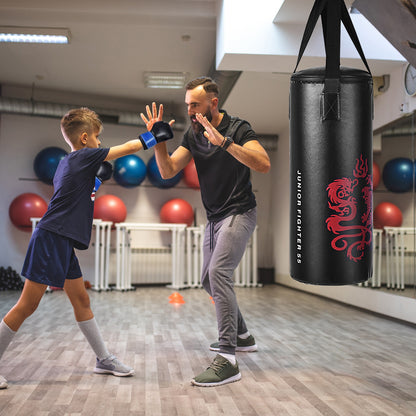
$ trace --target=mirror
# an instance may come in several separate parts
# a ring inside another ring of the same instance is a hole
[[[416,297],[416,275],[415,180],[415,113],[411,113],[374,131],[373,176],[373,202],[374,222],[373,245],[373,277],[363,285],[394,294],[411,297]]]

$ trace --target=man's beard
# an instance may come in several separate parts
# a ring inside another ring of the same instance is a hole
[[[203,134],[204,130],[205,131],[204,127],[200,123],[196,121],[196,119],[195,115],[194,115],[190,117],[191,123],[192,128],[195,134]],[[210,123],[212,120],[212,115],[209,109],[207,112],[202,116],[205,116]]]

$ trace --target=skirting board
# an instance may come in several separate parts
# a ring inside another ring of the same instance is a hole
[[[348,286],[326,286],[310,285],[298,282],[287,275],[278,274],[275,281],[280,284],[300,290],[321,296],[361,308],[397,319],[416,324],[416,299],[388,293],[382,292],[375,289],[360,287],[352,285]]]

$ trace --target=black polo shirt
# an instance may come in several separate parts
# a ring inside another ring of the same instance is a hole
[[[230,154],[218,146],[213,145],[201,134],[195,134],[191,126],[185,134],[181,145],[190,151],[194,159],[199,179],[202,200],[206,211],[208,220],[215,222],[232,215],[244,213],[257,206],[250,179],[250,169],[236,159]],[[217,129],[222,135],[231,137],[235,143],[242,146],[249,141],[258,139],[248,122],[235,117],[231,117],[223,110],[219,110],[224,114],[221,122]]]

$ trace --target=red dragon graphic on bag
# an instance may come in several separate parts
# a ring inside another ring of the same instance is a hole
[[[360,261],[364,256],[365,248],[370,246],[372,241],[372,180],[371,176],[368,172],[368,161],[361,155],[359,159],[356,159],[356,165],[353,171],[353,178],[346,178],[336,179],[328,185],[327,189],[328,195],[328,205],[331,210],[336,211],[326,221],[328,230],[337,235],[331,242],[331,247],[337,251],[342,251],[346,250],[346,254],[349,259],[355,262]],[[361,200],[365,203],[358,203],[357,200]],[[358,212],[360,206],[362,212]]]

